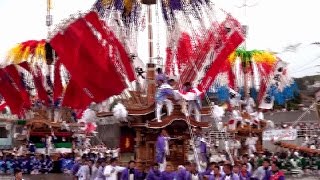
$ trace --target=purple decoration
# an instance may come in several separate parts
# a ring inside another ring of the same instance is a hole
[[[123,6],[124,8],[122,0],[115,0],[114,5],[115,9],[118,10],[123,10]]]
[[[169,18],[167,12],[167,8],[164,2],[162,1],[161,0],[162,7],[162,11],[164,19],[168,24],[168,22]]]
[[[173,10],[182,10],[182,4],[181,0],[170,0],[170,8]]]

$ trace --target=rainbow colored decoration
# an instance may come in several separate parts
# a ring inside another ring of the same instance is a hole
[[[46,42],[45,40],[30,40],[21,43],[17,45],[9,51],[8,55],[7,56],[7,61],[11,64],[18,64],[22,62],[27,61],[32,63],[37,61],[40,60],[44,62],[45,62],[46,56],[45,46]]]
[[[215,91],[216,97],[223,102],[227,101],[226,95],[229,91],[228,87],[235,89],[240,93],[242,97],[245,96],[245,92],[248,92],[259,104],[266,96],[273,97],[274,103],[280,105],[284,105],[287,100],[292,100],[299,90],[292,78],[287,75],[287,64],[276,56],[274,53],[262,50],[253,50],[249,51],[245,49],[241,48],[232,53],[229,57],[224,67],[221,71],[213,86]],[[279,72],[279,66],[284,71]]]

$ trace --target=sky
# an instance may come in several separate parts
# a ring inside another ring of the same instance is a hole
[[[248,25],[249,29],[247,41],[247,49],[255,49],[268,50],[280,52],[278,56],[289,63],[289,66],[292,76],[297,77],[308,75],[320,74],[320,56],[320,46],[310,45],[313,42],[320,42],[320,26],[317,14],[320,4],[319,0],[213,0],[215,4],[230,13],[242,23]],[[0,20],[1,24],[0,35],[0,61],[5,59],[7,51],[17,43],[34,39],[43,39],[47,37],[47,28],[45,24],[46,8],[46,0],[0,0]],[[62,19],[70,17],[69,15],[78,11],[85,11],[89,9],[95,0],[53,0],[53,7],[52,11],[54,24],[59,23]],[[156,30],[158,26],[155,26],[155,41],[160,43],[160,56],[165,58],[164,50],[166,42],[163,37],[158,37],[158,33],[165,29]],[[140,43],[138,47],[139,49],[138,54],[141,59],[147,59],[148,55],[145,50],[147,43]],[[302,43],[295,52],[282,52],[286,46],[297,44]],[[140,38],[142,42],[147,42],[146,29],[140,33],[143,34]],[[245,8],[240,8],[246,1],[249,7]],[[160,27],[164,28],[163,26],[162,17],[160,17]]]

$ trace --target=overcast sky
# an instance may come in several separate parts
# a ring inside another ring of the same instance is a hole
[[[320,41],[320,25],[317,14],[320,4],[320,0],[247,0],[247,4],[253,7],[248,7],[246,15],[245,14],[244,8],[239,8],[244,2],[244,0],[215,0],[216,5],[231,13],[242,22],[249,25],[249,35],[247,41],[247,45],[248,49],[265,49],[280,52],[287,46],[292,44],[303,43],[295,53],[291,52],[286,52],[279,55],[282,59],[290,63],[290,68],[292,75],[296,77],[320,73],[320,67],[315,66],[320,63],[320,58],[316,59],[320,54],[320,46],[309,45],[311,42]],[[1,24],[0,37],[0,58],[4,59],[7,51],[17,43],[28,40],[46,38],[47,34],[47,27],[45,26],[46,4],[46,0],[0,0],[0,20]],[[53,0],[53,6],[52,14],[54,15],[54,23],[59,23],[61,19],[66,18],[72,13],[89,9],[95,0]],[[149,55],[140,50],[139,55],[142,59],[146,59]],[[165,42],[161,40],[161,54],[163,51]],[[141,37],[142,41],[146,40],[146,37]]]

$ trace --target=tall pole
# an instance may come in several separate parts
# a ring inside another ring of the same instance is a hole
[[[149,62],[147,65],[147,103],[148,105],[152,105],[154,102],[154,98],[156,89],[155,76],[155,65],[153,62],[153,37],[152,18],[152,9],[151,5],[154,5],[158,2],[155,0],[142,0],[142,3],[146,5],[147,5],[148,15],[148,40],[149,58]]]
[[[149,63],[153,63],[153,35],[152,20],[152,12],[151,5],[148,5],[147,9],[148,11],[148,34],[149,50]]]
[[[47,13],[46,18],[47,34],[47,38],[51,37],[50,36],[51,27],[53,22],[53,19],[51,14],[52,4],[52,0],[47,0]],[[53,81],[54,66],[51,64],[49,65],[48,63],[48,73],[47,78],[49,78],[52,83]],[[52,103],[51,112],[51,121],[54,121],[54,115],[55,111],[54,106],[54,102]],[[52,90],[52,94],[51,97],[53,101],[53,88]],[[53,58],[52,56],[53,60],[55,56],[53,51]]]
[[[248,29],[249,28],[247,20],[247,9],[248,7],[252,7],[257,5],[257,3],[253,4],[252,5],[248,4],[248,0],[243,0],[243,2],[241,6],[238,6],[238,8],[243,8],[243,15],[244,13],[243,22],[243,26],[245,38],[243,45],[243,47],[246,51],[247,47],[247,43]],[[249,96],[249,84],[248,86],[249,81],[248,76],[249,76],[246,69],[244,71],[244,89],[245,97],[248,98]],[[246,68],[249,64],[249,62],[247,60],[245,66]],[[254,81],[254,77],[253,76],[252,81]]]
[[[51,28],[53,20],[51,13],[52,5],[52,0],[47,0],[47,10],[46,21],[46,25],[48,28],[48,38],[49,36],[49,35]]]

